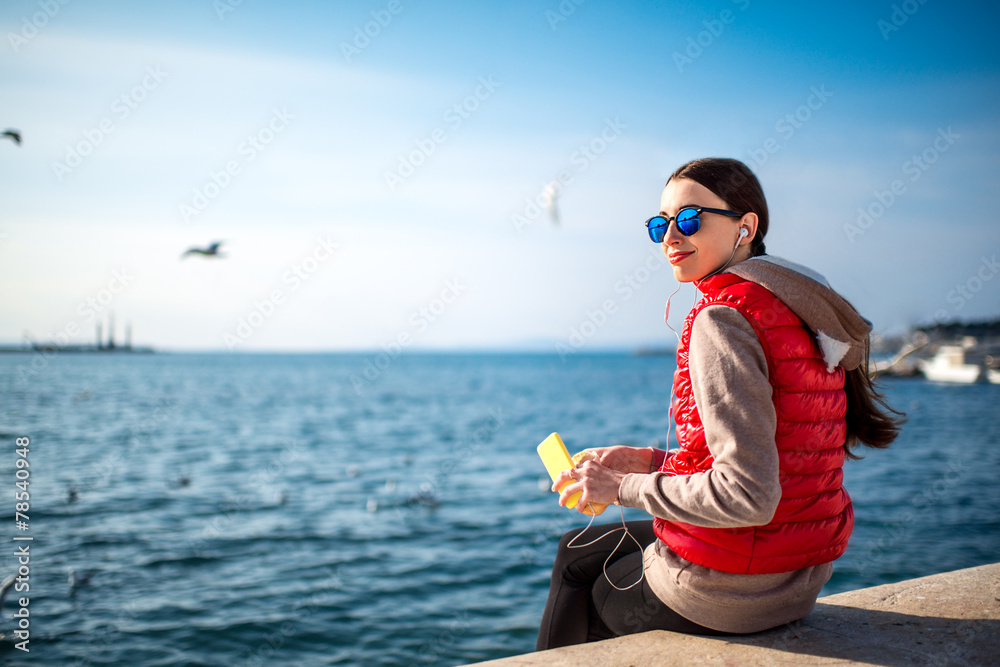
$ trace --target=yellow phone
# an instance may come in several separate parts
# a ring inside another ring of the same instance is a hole
[[[553,483],[562,471],[577,466],[558,433],[553,433],[538,445],[538,454],[542,459]],[[583,510],[584,514],[591,516],[602,513],[608,506],[601,503],[591,503],[591,505]],[[576,492],[566,502],[566,507],[575,507],[583,492]],[[560,492],[566,484],[559,488]]]
[[[544,441],[537,446],[537,451],[553,482],[562,470],[576,468],[559,434],[555,432],[547,437]],[[581,495],[581,491],[569,497],[566,507],[571,508],[575,507]]]

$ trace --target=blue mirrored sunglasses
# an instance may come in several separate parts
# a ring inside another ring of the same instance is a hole
[[[674,217],[655,216],[647,220],[645,224],[652,242],[661,243],[665,237],[671,221],[676,220],[678,230],[685,236],[691,236],[700,230],[700,214],[704,212],[713,213],[738,218],[743,216],[732,211],[705,207],[688,207],[681,209]]]

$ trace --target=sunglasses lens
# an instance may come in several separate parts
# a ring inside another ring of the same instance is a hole
[[[652,241],[660,244],[665,236],[669,225],[668,221],[662,217],[658,216],[650,219],[647,224],[649,235]]]
[[[692,208],[689,208],[679,211],[676,220],[678,228],[684,236],[690,236],[697,232],[700,228],[700,219],[698,211]]]

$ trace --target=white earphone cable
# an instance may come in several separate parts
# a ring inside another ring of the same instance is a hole
[[[630,532],[625,523],[623,507],[619,505],[621,516],[622,524],[621,528],[616,528],[603,534],[587,543],[577,545],[573,543],[590,529],[597,515],[592,506],[589,502],[588,507],[591,511],[592,515],[588,525],[575,536],[567,545],[568,548],[581,548],[593,545],[605,537],[621,530],[624,532],[618,543],[606,559],[602,567],[604,575],[611,586],[620,591],[628,590],[640,584],[644,577],[644,562],[642,565],[639,579],[633,583],[623,588],[617,586],[608,576],[606,570],[608,562],[621,546],[626,537],[630,537],[635,542],[641,554],[643,547],[635,537]]]

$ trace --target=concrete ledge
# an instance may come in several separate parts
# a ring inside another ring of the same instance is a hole
[[[925,577],[821,598],[812,613],[802,620],[761,633],[731,637],[700,637],[657,631],[486,662],[477,664],[498,667],[599,665],[603,667],[658,665],[746,665],[750,666],[791,665],[878,665],[911,667],[915,665],[1000,665],[1000,563]]]

